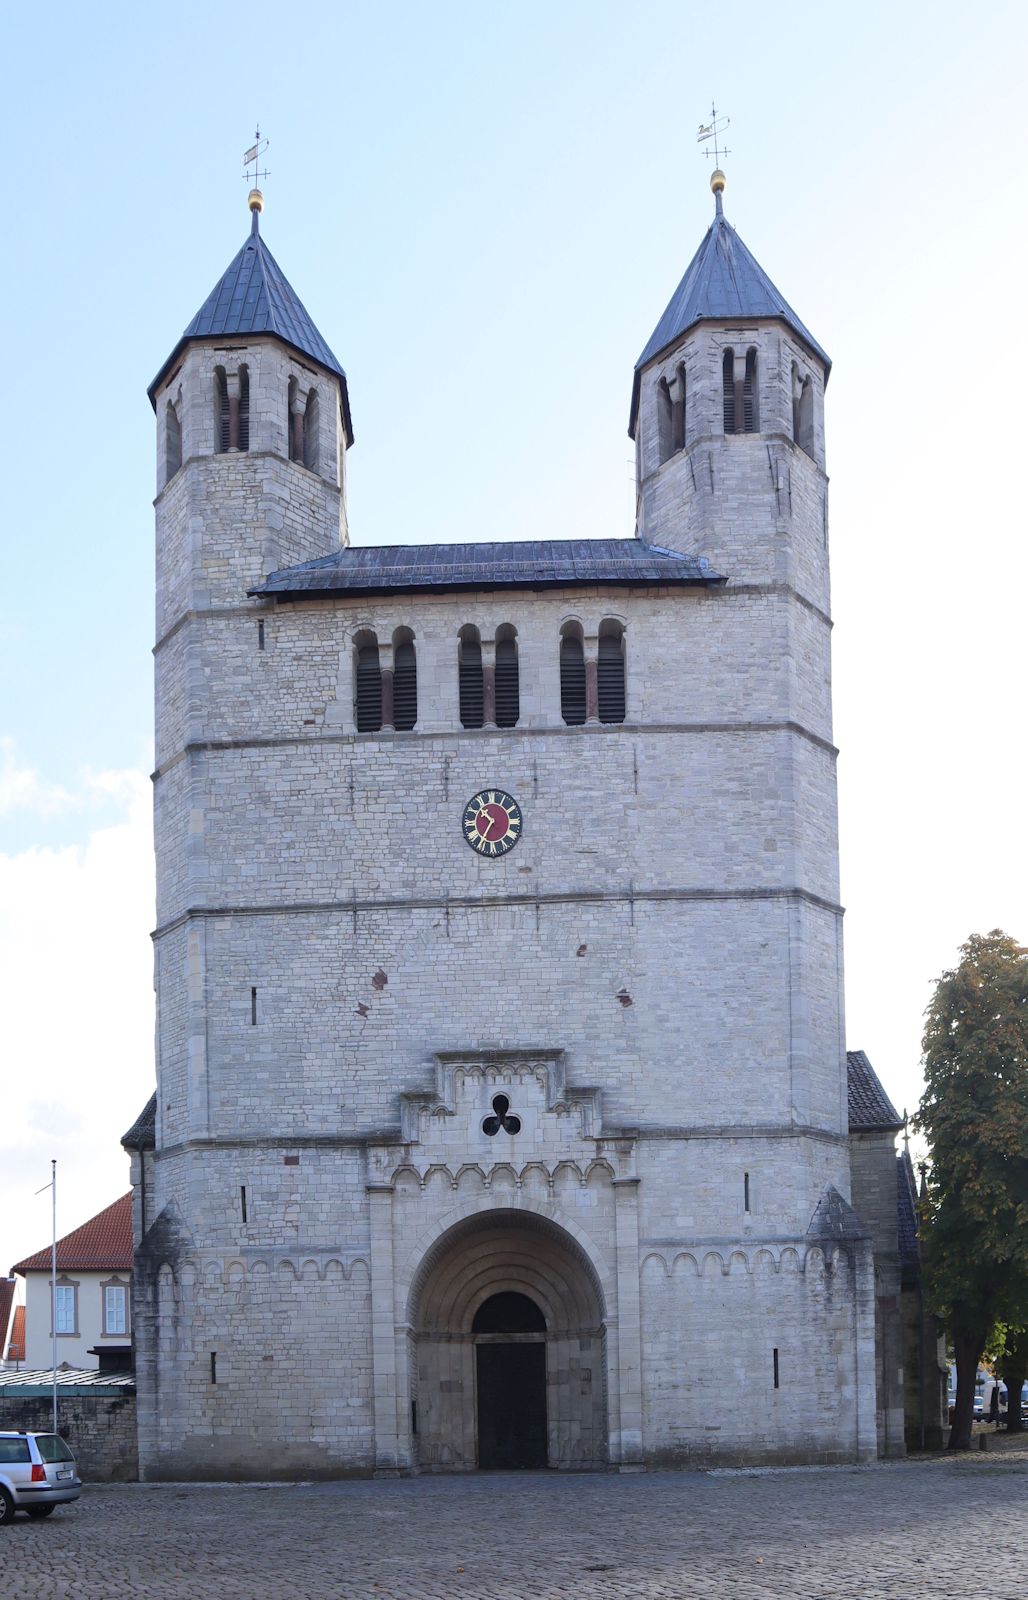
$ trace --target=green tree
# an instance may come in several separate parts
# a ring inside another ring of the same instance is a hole
[[[1020,1399],[1023,1385],[1028,1377],[1028,1327],[1009,1324],[999,1324],[994,1330],[990,1340],[994,1369],[1007,1387],[1007,1409],[1006,1428],[1008,1432],[1023,1431],[1023,1425]]]
[[[940,977],[929,1006],[923,1042],[925,1089],[916,1124],[928,1137],[932,1160],[923,1210],[926,1227],[926,1278],[930,1302],[947,1323],[956,1358],[957,1394],[949,1448],[970,1448],[975,1383],[978,1364],[997,1322],[1019,1327],[1028,1320],[1028,1262],[1025,1244],[1028,1221],[1028,962],[1025,951],[1003,932],[995,930],[987,935],[973,935],[961,948],[960,965]]]

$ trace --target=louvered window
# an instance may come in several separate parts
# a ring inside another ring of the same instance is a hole
[[[597,679],[598,695],[598,711],[600,723],[620,723],[624,721],[626,706],[623,637],[615,633],[601,633],[598,642]]]
[[[289,460],[294,461],[300,458],[302,446],[301,430],[297,425],[296,413],[297,381],[294,377],[290,377],[287,384],[286,419],[288,454]]]
[[[734,376],[734,352],[726,349],[723,359],[722,381],[723,391],[723,427],[726,434],[735,432],[735,399]]]
[[[215,369],[216,402],[217,446],[218,453],[225,453],[229,450],[230,434],[229,399],[226,375],[223,368],[219,367]]]
[[[673,407],[667,380],[662,377],[657,384],[658,437],[659,457],[661,465],[669,459],[674,449],[672,440],[673,418]]]
[[[381,669],[377,644],[362,645],[357,654],[356,677],[356,718],[357,732],[379,731],[382,725],[382,688]]]
[[[564,722],[568,725],[580,725],[586,722],[586,679],[583,644],[579,638],[566,636],[561,639],[560,652],[560,671],[561,709]]]
[[[751,348],[746,356],[743,399],[744,413],[743,431],[748,433],[759,431],[759,416],[757,382],[757,351]]]
[[[515,727],[518,723],[520,710],[519,697],[519,673],[516,641],[512,638],[500,638],[496,644],[495,671],[495,695],[496,725],[501,728]]]
[[[404,641],[395,646],[394,654],[393,703],[393,725],[396,730],[408,731],[414,728],[417,720],[417,680],[415,647],[413,641]]]
[[[181,467],[181,427],[176,409],[173,403],[169,401],[166,408],[166,483]]]
[[[478,640],[465,639],[460,641],[459,650],[459,712],[462,726],[469,729],[482,727],[484,719],[484,696],[481,645]]]
[[[677,392],[672,404],[671,423],[671,442],[672,454],[681,451],[685,445],[685,414],[686,394],[685,369],[683,364],[679,364],[677,371]]]
[[[238,447],[240,451],[249,451],[249,385],[248,368],[244,365],[239,368],[239,436]]]
[[[308,395],[304,417],[303,434],[303,463],[309,470],[318,471],[318,452],[319,406],[317,391],[312,389]]]

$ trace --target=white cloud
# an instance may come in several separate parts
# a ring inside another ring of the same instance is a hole
[[[123,771],[86,776],[73,794],[17,765],[12,742],[4,741],[0,806],[61,807],[84,814],[81,843],[57,849],[36,846],[0,857],[0,999],[4,1028],[0,1162],[3,1178],[0,1218],[0,1270],[49,1241],[51,1197],[33,1193],[49,1181],[51,1157],[58,1160],[58,1230],[70,1231],[128,1189],[128,1162],[118,1140],[139,1112],[153,1085],[153,1006],[150,931],[153,924],[153,866],[149,780],[143,772]],[[94,820],[97,803],[112,820],[101,826]]]
[[[77,802],[75,796],[58,785],[46,781],[32,768],[19,765],[14,740],[8,737],[0,737],[0,817],[23,809],[42,815],[50,815],[73,808]]]

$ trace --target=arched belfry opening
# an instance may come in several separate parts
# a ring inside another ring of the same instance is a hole
[[[409,1307],[412,1427],[415,1461],[422,1470],[601,1468],[607,1463],[605,1312],[601,1287],[584,1251],[564,1229],[534,1213],[511,1209],[478,1214],[454,1226],[430,1249],[412,1286]]]

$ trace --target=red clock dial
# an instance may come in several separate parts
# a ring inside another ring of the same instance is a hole
[[[481,855],[492,858],[505,854],[519,841],[522,827],[522,816],[518,802],[504,789],[490,789],[478,793],[467,803],[462,818],[462,830],[467,843]]]

